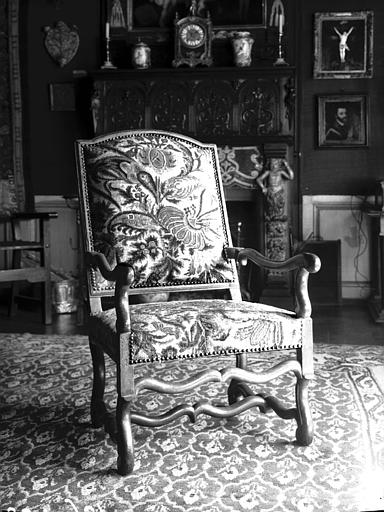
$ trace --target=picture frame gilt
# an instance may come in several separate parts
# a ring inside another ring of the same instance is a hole
[[[104,8],[105,22],[110,22],[111,38],[127,36],[134,37],[150,37],[154,32],[159,40],[164,40],[168,39],[173,29],[176,12],[180,18],[189,15],[190,0],[166,0],[162,2],[156,2],[152,0],[104,0]],[[205,16],[208,10],[215,30],[250,30],[254,28],[265,28],[267,23],[267,0],[254,0],[250,2],[233,2],[233,0],[205,0],[198,3],[198,15]]]
[[[360,147],[368,147],[368,103],[367,96],[363,94],[333,94],[331,95],[320,95],[317,97],[318,119],[318,146],[321,148]]]
[[[317,79],[331,79],[372,78],[373,74],[373,11],[356,11],[352,12],[319,12],[314,14],[314,63],[313,76]]]

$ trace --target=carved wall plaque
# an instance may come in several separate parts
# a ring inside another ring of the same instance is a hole
[[[69,27],[64,21],[59,21],[52,27],[48,26],[44,27],[45,36],[44,43],[46,50],[53,60],[61,67],[63,67],[71,61],[78,51],[79,43],[79,34],[76,26]]]

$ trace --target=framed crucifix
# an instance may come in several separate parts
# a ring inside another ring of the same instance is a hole
[[[314,78],[340,78],[344,79],[353,78],[371,78],[373,74],[373,11],[359,11],[357,12],[333,12],[315,13],[314,24],[314,69],[313,74]]]

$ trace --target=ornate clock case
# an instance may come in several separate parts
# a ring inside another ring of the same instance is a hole
[[[176,15],[175,24],[175,56],[172,63],[174,67],[185,65],[192,67],[199,65],[209,66],[212,65],[211,45],[212,43],[212,23],[209,14],[204,18],[196,15],[196,3],[192,2],[191,13],[189,16],[179,19]]]

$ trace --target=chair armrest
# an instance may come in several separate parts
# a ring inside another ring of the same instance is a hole
[[[87,267],[93,268],[99,270],[103,278],[109,281],[123,283],[129,286],[133,281],[134,273],[132,267],[126,264],[122,263],[118,264],[112,269],[104,254],[96,252],[85,252],[85,263]]]
[[[300,253],[284,261],[279,262],[270,260],[254,249],[233,247],[225,248],[226,257],[230,259],[236,259],[242,265],[246,265],[249,260],[261,267],[267,269],[272,269],[282,271],[290,271],[297,270],[297,273],[294,287],[296,307],[295,312],[299,318],[305,318],[310,316],[312,310],[308,292],[308,278],[310,273],[315,273],[319,271],[321,267],[321,262],[319,257],[311,253]]]
[[[273,269],[281,271],[290,271],[302,268],[306,269],[310,273],[315,273],[320,269],[321,263],[319,257],[311,253],[301,253],[283,261],[273,261],[263,255],[254,249],[237,247],[229,247],[225,249],[225,253],[228,259],[235,259],[242,265],[246,265],[249,260],[261,267],[267,269]]]
[[[127,264],[121,263],[118,264],[112,269],[104,254],[95,252],[86,252],[85,257],[85,264],[89,267],[98,269],[106,280],[116,283],[115,288],[116,327],[117,333],[122,333],[129,332],[130,328],[129,306],[128,293],[130,287],[134,279],[134,271],[132,267]]]
[[[17,212],[13,214],[12,213],[12,218],[17,219],[23,220],[42,219],[42,220],[49,219],[57,218],[59,213],[55,212]]]

